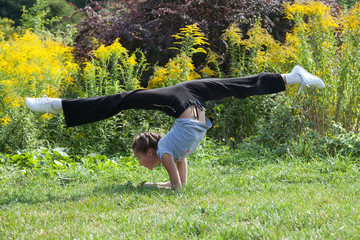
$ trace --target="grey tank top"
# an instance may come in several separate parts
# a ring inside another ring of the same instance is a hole
[[[211,121],[206,118],[206,124],[200,122],[195,120],[182,118],[176,118],[174,124],[170,130],[165,136],[161,138],[158,144],[157,154],[160,160],[164,153],[168,153],[173,157],[175,161],[181,161],[188,155],[194,152],[198,147],[201,141],[204,137],[208,129],[212,127]]]

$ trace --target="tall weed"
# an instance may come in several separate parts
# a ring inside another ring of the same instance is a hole
[[[197,24],[193,24],[180,29],[179,33],[172,36],[178,41],[173,43],[180,46],[178,47],[172,47],[179,52],[175,57],[169,60],[165,67],[156,67],[154,75],[149,83],[148,88],[155,88],[169,86],[174,85],[183,81],[187,81],[195,79],[200,78],[199,74],[195,72],[195,66],[193,65],[192,56],[197,53],[206,53],[206,51],[203,47],[203,45],[208,45],[207,40],[204,35],[200,30]]]
[[[37,140],[35,136],[39,134],[35,129],[40,125],[46,125],[45,120],[54,116],[45,114],[40,117],[39,121],[35,121],[36,117],[24,109],[24,104],[23,99],[26,97],[38,97],[44,95],[51,97],[60,97],[67,93],[73,86],[74,81],[73,76],[78,72],[78,65],[74,63],[70,48],[50,39],[44,39],[29,30],[22,35],[14,35],[6,40],[0,41],[0,130],[1,134],[0,141],[1,150],[6,152],[6,149],[27,147]]]
[[[337,96],[335,105],[334,120],[342,123],[347,129],[358,130],[359,108],[360,74],[360,39],[359,41],[360,33],[360,3],[358,3],[341,18],[343,28],[340,36],[341,38],[342,44],[339,51],[340,58],[340,62],[338,70],[338,76],[336,80]]]
[[[224,132],[226,138],[237,138],[241,140],[243,136],[250,136],[259,131],[260,135],[265,137],[264,132],[270,134],[269,139],[279,134],[276,127],[267,126],[263,123],[273,124],[278,117],[282,115],[281,111],[277,113],[271,113],[277,105],[287,104],[297,111],[289,111],[289,122],[300,118],[303,126],[308,126],[321,133],[332,132],[332,122],[338,122],[348,130],[358,131],[359,107],[359,52],[359,8],[360,4],[356,4],[352,9],[336,14],[330,7],[319,2],[311,1],[305,3],[298,2],[284,4],[286,17],[293,22],[294,26],[291,32],[287,34],[286,41],[282,43],[275,41],[267,31],[261,27],[260,20],[256,20],[250,30],[243,36],[241,30],[233,23],[224,33],[223,38],[226,42],[228,48],[230,72],[229,76],[237,77],[265,71],[284,73],[290,72],[295,65],[301,65],[309,71],[323,79],[326,85],[326,89],[304,88],[302,93],[298,91],[298,86],[287,86],[285,97],[258,97],[241,100],[242,107],[239,108],[239,100],[227,99],[217,106],[209,105],[213,108],[211,115],[215,116],[215,129],[218,125],[220,130],[215,130],[215,136],[221,137]],[[244,118],[242,123],[232,120]],[[250,135],[244,134],[238,134],[246,130]],[[285,134],[292,136],[291,130]],[[223,107],[226,111],[220,111]]]
[[[93,57],[90,61],[85,62],[86,67],[84,69],[84,77],[82,81],[84,85],[84,90],[81,95],[84,97],[88,97],[92,96],[114,94],[125,90],[126,91],[134,90],[140,87],[138,78],[139,79],[147,66],[144,54],[138,50],[131,54],[129,54],[128,50],[122,46],[118,38],[114,43],[109,46],[100,45],[94,52]]]

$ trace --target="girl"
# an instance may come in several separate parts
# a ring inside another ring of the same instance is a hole
[[[164,183],[155,183],[159,187],[176,189],[187,183],[187,162],[186,157],[198,147],[206,132],[212,126],[210,121],[205,116],[205,105],[206,101],[221,99],[227,97],[245,98],[250,96],[270,94],[285,91],[285,84],[300,84],[300,90],[305,86],[312,86],[323,89],[325,85],[321,79],[311,74],[299,66],[295,66],[291,73],[282,75],[275,73],[263,73],[256,75],[239,78],[213,79],[203,79],[184,82],[173,86],[156,89],[143,89],[104,96],[79,99],[35,98],[26,98],[25,102],[28,108],[35,112],[57,114],[62,111],[64,112],[65,120],[68,127],[95,122],[114,116],[122,110],[131,109],[145,109],[160,110],[175,118],[175,123],[169,132],[163,138],[158,134],[150,132],[141,134],[134,139],[132,147],[134,155],[139,159],[139,164],[151,170],[158,164],[162,164],[169,174],[170,182]]]

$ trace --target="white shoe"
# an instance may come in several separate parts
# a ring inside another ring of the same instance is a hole
[[[26,106],[32,111],[34,112],[41,113],[48,113],[55,114],[55,115],[61,112],[61,110],[57,109],[54,108],[52,104],[52,98],[45,97],[43,98],[26,98],[25,101]]]
[[[300,84],[299,92],[297,93],[301,93],[300,92],[304,86],[310,87],[311,86],[322,89],[325,88],[325,85],[323,81],[318,77],[312,74],[307,71],[302,67],[298,65],[296,65],[290,74],[295,74],[299,75],[302,79],[302,81]]]

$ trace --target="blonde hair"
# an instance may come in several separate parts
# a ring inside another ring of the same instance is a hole
[[[140,134],[135,137],[132,144],[132,148],[134,152],[145,153],[148,149],[152,148],[156,150],[157,150],[159,141],[162,137],[162,135],[158,133],[152,132],[145,132]]]

